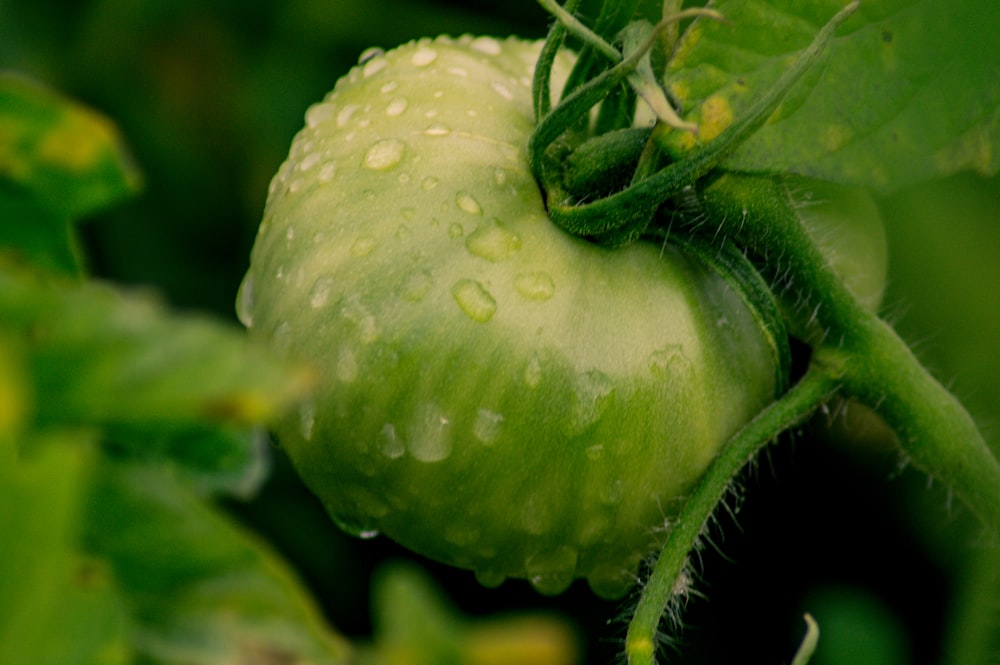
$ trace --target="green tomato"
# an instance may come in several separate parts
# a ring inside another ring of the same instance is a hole
[[[338,525],[359,536],[381,533],[428,557],[473,570],[484,585],[497,585],[507,577],[526,578],[542,593],[559,593],[580,576],[601,596],[618,598],[635,582],[639,564],[659,543],[680,502],[732,434],[775,397],[773,352],[740,297],[712,270],[668,246],[643,242],[612,251],[564,234],[551,223],[527,163],[526,144],[533,125],[530,83],[540,44],[467,37],[419,41],[371,58],[352,70],[322,102],[310,108],[286,160],[275,177],[237,308],[251,333],[292,358],[313,363],[322,382],[314,398],[277,426],[277,436],[307,485],[319,496]],[[557,69],[566,77],[568,55]]]

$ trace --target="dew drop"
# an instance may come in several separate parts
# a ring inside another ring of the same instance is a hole
[[[358,61],[358,65],[363,65],[385,54],[383,49],[379,47],[370,47],[363,50],[359,56]]]
[[[543,301],[551,299],[554,295],[555,285],[553,280],[549,274],[545,272],[533,272],[531,273],[523,273],[516,276],[514,281],[515,289],[520,295],[526,299],[536,301]]]
[[[506,580],[506,576],[498,571],[484,570],[476,570],[475,575],[477,580],[483,587],[490,588],[497,588]]]
[[[615,566],[607,565],[598,568],[591,572],[588,578],[588,583],[593,592],[601,598],[609,600],[616,600],[622,597],[626,592],[637,580],[635,574],[626,569]]]
[[[429,403],[420,408],[409,431],[408,444],[409,450],[414,459],[429,463],[441,461],[448,458],[452,452],[451,431],[451,423],[437,404]]]
[[[421,302],[433,286],[433,281],[431,275],[426,271],[420,271],[407,277],[400,290],[400,294],[403,299],[412,302]]]
[[[464,78],[468,77],[468,72],[466,69],[459,67],[448,67],[447,72],[455,76],[459,77]]]
[[[315,309],[321,308],[328,302],[333,283],[333,278],[329,275],[324,275],[315,280],[310,290],[309,297],[310,306]]]
[[[451,134],[451,129],[443,124],[437,123],[425,129],[423,133],[428,136],[445,136]]]
[[[291,346],[291,325],[286,321],[280,321],[274,328],[272,332],[271,339],[273,347],[280,356],[286,356]]]
[[[459,279],[452,287],[451,292],[454,299],[465,314],[474,321],[481,323],[488,322],[496,312],[497,304],[492,296],[479,282],[469,279]]]
[[[305,117],[307,125],[310,129],[315,129],[333,115],[335,108],[333,104],[327,103],[314,104],[308,108]]]
[[[676,372],[677,367],[682,364],[684,359],[683,350],[680,345],[669,345],[663,348],[655,350],[649,355],[648,362],[649,369],[653,376],[660,380],[667,380],[672,378]]]
[[[448,232],[449,237],[455,239],[459,238],[464,234],[464,229],[461,224],[457,223],[453,223],[449,225]]]
[[[385,423],[377,435],[377,442],[378,448],[382,455],[390,459],[397,459],[403,456],[405,449],[404,443],[400,437],[394,425],[390,423]]]
[[[500,261],[509,257],[520,249],[521,243],[519,236],[510,231],[496,219],[492,219],[479,225],[466,239],[465,243],[467,248],[472,254],[493,262]]]
[[[299,419],[300,433],[306,441],[311,441],[315,424],[316,414],[316,406],[315,402],[311,400],[303,401],[299,408]]]
[[[470,194],[467,192],[461,191],[456,194],[456,203],[461,210],[473,215],[481,215],[483,211],[478,201]]]
[[[354,353],[349,347],[342,347],[338,353],[335,371],[336,376],[342,383],[351,383],[356,380],[358,373],[358,363]]]
[[[320,182],[329,182],[334,178],[336,171],[336,166],[334,162],[330,161],[323,165],[319,171],[318,178]]]
[[[399,87],[399,83],[395,81],[391,81],[386,83],[381,86],[380,91],[383,94],[388,94],[394,91]]]
[[[428,176],[423,179],[421,183],[421,187],[425,190],[430,191],[437,187],[439,183],[438,179],[432,176]]]
[[[364,157],[363,163],[364,167],[373,170],[386,170],[394,167],[399,164],[403,157],[406,147],[405,143],[397,139],[385,139],[377,142],[370,147]]]
[[[549,498],[545,496],[532,495],[525,502],[522,511],[522,523],[523,527],[528,533],[536,535],[542,535],[548,532],[554,526],[554,515],[549,506]]]
[[[363,65],[363,75],[365,78],[369,78],[387,67],[387,62],[384,58],[380,57],[383,54],[379,53]]]
[[[401,115],[408,108],[408,102],[406,98],[400,97],[396,97],[386,106],[385,113],[387,116],[394,117]]]
[[[604,446],[601,444],[596,444],[589,447],[584,451],[588,459],[592,461],[598,461],[603,457],[604,453]]]
[[[498,187],[504,187],[507,182],[507,173],[505,169],[501,168],[496,168],[494,171],[494,181]]]
[[[475,38],[470,44],[471,48],[487,55],[499,55],[501,51],[501,45],[496,39],[484,36]]]
[[[350,104],[345,106],[338,112],[336,120],[337,126],[339,128],[344,128],[349,122],[354,114],[360,107],[358,104]]]
[[[411,58],[412,64],[417,67],[424,67],[432,63],[436,60],[438,55],[437,51],[425,46],[420,46],[413,54]]]
[[[314,168],[319,163],[322,158],[319,153],[313,152],[306,156],[297,166],[298,170],[304,172]]]
[[[491,83],[491,88],[498,94],[502,97],[507,100],[513,100],[514,96],[508,87],[503,83],[499,81],[495,81]]]
[[[526,385],[530,388],[535,388],[541,383],[542,377],[542,372],[541,361],[537,353],[533,352],[531,357],[524,371],[524,380]]]
[[[252,328],[253,322],[254,292],[254,278],[252,273],[247,273],[239,288],[237,296],[236,312],[238,319],[245,328]]]
[[[613,505],[617,503],[621,500],[623,493],[623,481],[618,479],[603,487],[600,492],[600,498],[601,502],[607,505]]]
[[[473,426],[473,431],[474,435],[478,440],[487,445],[494,443],[501,430],[504,419],[502,414],[487,409],[482,408],[478,409],[476,419]]]
[[[610,402],[614,391],[614,384],[610,377],[598,370],[591,370],[580,374],[576,377],[569,423],[571,433],[576,434],[581,433],[598,421]]]
[[[356,257],[362,257],[370,255],[377,246],[377,242],[373,236],[366,234],[357,237],[351,247],[351,254]]]
[[[575,549],[565,546],[537,553],[528,557],[525,562],[525,570],[532,585],[538,592],[544,595],[556,595],[566,590],[571,583],[575,574],[577,561],[577,553]]]
[[[362,539],[373,539],[379,535],[379,531],[354,518],[343,516],[329,511],[332,520],[341,530],[350,535]]]

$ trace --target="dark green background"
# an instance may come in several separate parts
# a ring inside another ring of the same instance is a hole
[[[308,105],[321,97],[368,46],[390,47],[418,36],[466,32],[541,37],[547,27],[547,17],[532,1],[451,3],[409,0],[299,0],[277,1],[113,0],[69,3],[39,0],[0,0],[0,67],[23,71],[106,113],[120,126],[148,183],[141,196],[86,223],[83,228],[92,273],[118,282],[152,286],[177,308],[209,311],[235,323],[232,303],[245,267],[267,188]],[[742,482],[747,491],[735,523],[727,515],[702,553],[700,594],[690,600],[679,645],[685,662],[788,662],[802,628],[800,614],[809,609],[820,619],[828,661],[877,657],[834,653],[836,642],[860,648],[887,649],[879,662],[890,663],[907,650],[914,663],[939,663],[948,604],[953,600],[954,569],[972,539],[960,506],[949,506],[946,494],[912,470],[898,471],[898,460],[871,423],[850,437],[820,421],[789,437],[756,464]],[[996,448],[1000,394],[1000,353],[1000,181],[962,175],[898,193],[881,201],[890,239],[891,265],[886,311],[929,366],[966,402]],[[380,559],[407,554],[383,539],[357,542],[337,532],[277,456],[275,477],[256,501],[230,507],[269,538],[297,566],[339,629],[353,635],[367,634],[367,578]],[[557,599],[540,598],[519,581],[484,591],[469,574],[427,564],[464,611],[475,614],[524,607],[551,608],[578,621],[593,662],[610,662],[624,636],[623,603],[597,602],[582,584]]]

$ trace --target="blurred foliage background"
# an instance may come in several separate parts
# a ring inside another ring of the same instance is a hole
[[[121,283],[154,287],[174,307],[211,313],[234,323],[233,299],[246,266],[270,177],[277,169],[308,105],[322,96],[368,46],[390,47],[418,36],[465,32],[542,37],[549,21],[535,2],[396,0],[96,0],[92,1],[0,0],[0,67],[26,73],[106,114],[118,124],[147,183],[141,196],[88,221],[82,229],[92,274]],[[848,408],[847,419],[830,416],[781,442],[747,474],[737,521],[725,517],[702,554],[700,592],[690,599],[677,645],[686,662],[721,662],[750,654],[756,662],[788,662],[802,631],[801,612],[814,612],[824,632],[816,662],[937,663],[948,649],[949,609],[964,592],[962,572],[976,554],[976,532],[960,509],[919,473],[901,468],[879,425]],[[1000,437],[1000,181],[963,175],[900,192],[881,201],[890,241],[890,279],[886,311],[925,362],[964,400],[996,447]],[[366,636],[371,630],[367,607],[371,576],[382,560],[409,555],[384,539],[356,542],[337,531],[276,453],[273,477],[253,501],[228,503],[227,508],[273,543],[295,566],[335,625],[349,636]],[[509,581],[495,591],[479,588],[471,574],[421,562],[467,615],[535,608],[565,614],[577,623],[590,662],[611,663],[619,650],[628,603],[599,602],[582,584],[556,599],[539,598],[523,583]],[[836,652],[837,643],[856,651]]]

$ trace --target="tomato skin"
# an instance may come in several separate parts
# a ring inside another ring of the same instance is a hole
[[[274,181],[239,301],[240,315],[250,331],[287,355],[316,365],[322,384],[314,399],[277,427],[277,437],[305,481],[339,524],[359,536],[381,532],[426,556],[475,571],[488,586],[510,577],[527,578],[543,593],[560,593],[575,577],[585,577],[600,596],[619,597],[634,583],[639,563],[653,550],[677,505],[732,433],[772,400],[775,388],[772,352],[740,299],[714,272],[669,247],[640,242],[619,250],[606,250],[562,233],[549,221],[525,154],[533,123],[529,82],[538,44],[466,37],[413,42],[355,67],[320,105],[314,106]]]

